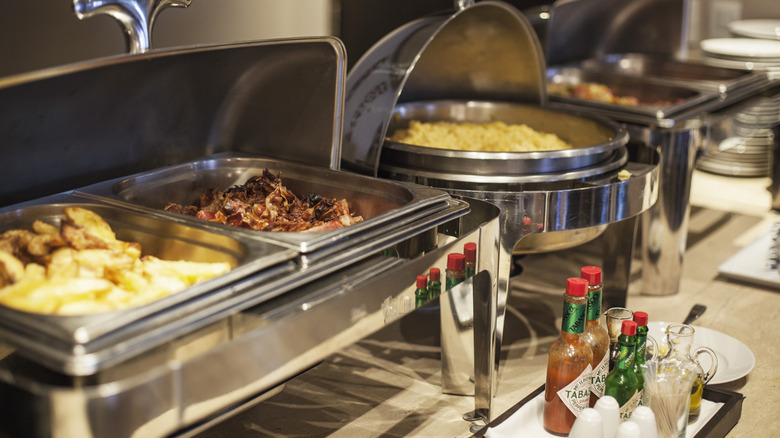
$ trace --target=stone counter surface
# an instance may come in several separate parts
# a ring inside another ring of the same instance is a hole
[[[471,426],[460,417],[473,409],[473,398],[441,394],[438,343],[438,315],[433,312],[418,311],[355,345],[340,352],[291,382],[278,394],[197,435],[201,438],[232,437],[472,437]],[[780,437],[780,422],[777,418],[780,392],[780,290],[733,281],[718,274],[718,267],[780,218],[769,209],[768,178],[730,178],[695,172],[691,194],[692,208],[687,248],[680,293],[668,296],[643,296],[638,293],[642,262],[634,260],[627,304],[630,309],[647,311],[651,321],[682,321],[694,303],[707,305],[707,312],[693,324],[726,333],[747,345],[756,356],[756,366],[748,376],[716,387],[738,392],[745,396],[740,420],[727,437]],[[584,261],[575,250],[526,257],[522,260],[523,272],[512,280],[497,394],[493,404],[497,413],[506,411],[544,383],[548,347],[558,337],[564,278],[577,274]]]

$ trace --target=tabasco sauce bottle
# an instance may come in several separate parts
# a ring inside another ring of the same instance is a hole
[[[465,277],[469,278],[475,275],[476,271],[476,253],[477,247],[476,243],[470,242],[464,245],[464,254],[465,258],[464,263]]]
[[[448,254],[447,267],[445,273],[445,290],[449,290],[455,286],[461,283],[465,280],[465,255],[460,253],[453,253]]]
[[[429,274],[428,292],[431,300],[437,297],[441,294],[441,285],[442,287],[440,269],[435,267],[430,269]]]
[[[588,281],[582,278],[567,278],[564,300],[561,336],[551,345],[548,355],[543,421],[543,426],[547,432],[558,435],[568,435],[579,413],[589,406],[591,392],[590,387],[593,356],[592,350],[583,339],[586,323],[587,297]]]
[[[586,314],[586,325],[584,335],[585,342],[593,351],[592,369],[590,407],[594,407],[597,400],[604,395],[606,377],[609,372],[610,346],[610,337],[607,331],[600,323],[603,285],[601,268],[594,266],[586,266],[581,268],[581,277],[588,280],[588,306]]]
[[[646,345],[648,333],[648,314],[645,312],[638,311],[633,313],[633,320],[637,323],[636,334],[636,352],[633,369],[638,381],[637,389],[639,393],[639,405],[644,404],[644,383],[643,366],[646,361]]]
[[[427,276],[423,275],[418,275],[416,279],[415,302],[415,307],[420,307],[427,303],[430,299],[429,292],[427,288]]]
[[[633,368],[636,352],[636,331],[637,323],[634,321],[623,321],[618,342],[619,349],[615,367],[610,372],[607,377],[605,388],[605,394],[614,397],[618,402],[621,422],[629,419],[635,408],[639,405],[640,399],[640,395],[638,391],[638,380]]]

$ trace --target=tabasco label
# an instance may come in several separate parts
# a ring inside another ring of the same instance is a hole
[[[602,299],[602,290],[601,288],[593,290],[589,290],[588,295],[587,309],[586,314],[587,314],[586,318],[589,320],[598,320],[602,314],[600,314]]]
[[[586,305],[581,305],[565,302],[564,305],[562,323],[562,330],[574,334],[580,334],[584,333],[586,312]]]
[[[579,376],[568,385],[557,392],[564,405],[577,417],[585,408],[589,407],[591,379],[592,373],[592,368],[589,364]]]
[[[606,352],[601,361],[592,372],[591,385],[591,390],[599,399],[604,395],[605,389],[606,379],[609,372],[609,351]]]
[[[622,406],[620,407],[619,412],[621,422],[629,420],[630,416],[637,407],[641,405],[642,391],[635,391],[631,398]]]

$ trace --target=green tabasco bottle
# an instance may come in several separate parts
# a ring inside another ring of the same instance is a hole
[[[638,311],[634,312],[633,319],[637,324],[636,333],[636,357],[634,362],[633,371],[635,372],[638,382],[637,390],[639,391],[639,404],[644,405],[644,394],[643,390],[644,386],[643,365],[645,364],[646,345],[648,333],[648,329],[647,325],[648,321],[648,314],[645,312]]]
[[[589,407],[593,350],[582,340],[585,329],[585,316],[587,308],[587,280],[580,278],[568,278],[564,295],[563,316],[560,336],[551,346],[548,353],[544,401],[543,426],[547,432],[557,435],[568,435],[576,419],[583,410]]]
[[[632,412],[639,404],[638,381],[633,369],[636,352],[636,322],[632,321],[623,321],[621,329],[621,334],[618,340],[618,346],[619,350],[615,367],[610,372],[607,377],[605,387],[605,395],[614,397],[617,401],[620,408],[620,417],[621,421],[625,421],[629,419]]]
[[[431,300],[437,297],[441,294],[441,285],[442,287],[440,269],[435,267],[430,269],[429,273],[428,292]]]
[[[476,252],[477,248],[476,243],[471,242],[464,244],[464,251],[465,261],[464,265],[465,273],[465,278],[469,278],[475,275],[476,269]]]
[[[415,307],[420,307],[427,303],[430,298],[429,293],[427,287],[427,276],[423,275],[418,275],[416,280],[415,301]]]
[[[447,267],[445,274],[445,289],[449,290],[465,280],[465,258],[464,254],[456,253],[448,254]]]
[[[594,266],[586,266],[581,268],[581,277],[588,280],[588,307],[586,315],[586,326],[583,338],[593,351],[593,359],[591,365],[593,369],[591,388],[590,407],[594,407],[597,400],[604,395],[606,378],[609,372],[610,348],[610,337],[607,331],[600,323],[603,285],[601,268]]]

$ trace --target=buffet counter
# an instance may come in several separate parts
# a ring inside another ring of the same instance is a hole
[[[275,436],[384,437],[418,436],[461,437],[473,436],[469,423],[460,418],[473,408],[473,398],[441,394],[437,312],[423,308],[366,339],[333,355],[316,367],[288,383],[280,393],[199,434],[198,438]],[[714,387],[741,393],[745,397],[740,418],[728,437],[760,436],[773,421],[780,398],[776,387],[780,379],[780,354],[773,334],[780,314],[780,293],[772,288],[731,280],[719,274],[719,266],[767,230],[779,218],[770,209],[769,178],[730,178],[696,171],[693,178],[691,219],[685,265],[679,294],[661,297],[639,295],[641,262],[634,261],[628,299],[628,308],[646,311],[652,321],[682,321],[693,304],[705,304],[708,309],[693,325],[714,329],[736,338],[752,350],[756,365],[749,375]],[[528,256],[521,261],[523,272],[512,278],[496,398],[494,404],[497,414],[509,410],[544,383],[547,349],[559,334],[562,286],[566,277],[578,272],[581,262],[575,250]]]

